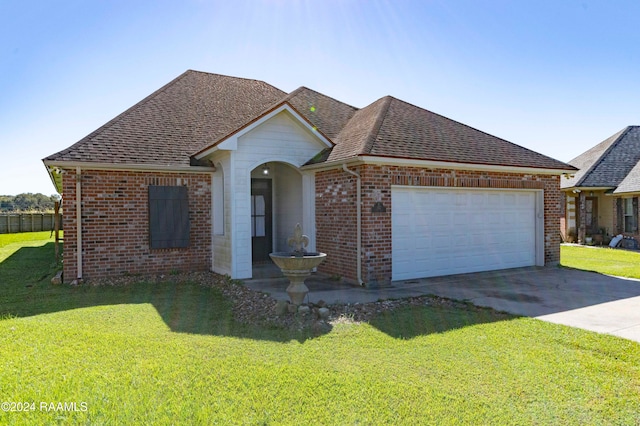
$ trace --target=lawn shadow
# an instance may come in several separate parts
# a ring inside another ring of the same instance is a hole
[[[330,332],[331,326],[321,329],[285,329],[268,325],[247,325],[234,320],[232,303],[213,285],[203,285],[175,276],[169,276],[162,280],[145,277],[128,277],[129,285],[95,285],[85,284],[76,287],[68,284],[53,285],[50,280],[56,272],[53,243],[48,243],[40,247],[23,247],[0,263],[0,318],[24,317],[98,306],[129,304],[152,304],[162,319],[172,331],[183,333],[226,336],[283,342],[294,340],[301,341]],[[210,274],[213,279],[220,276]]]
[[[477,325],[512,320],[520,317],[503,312],[496,311],[489,308],[481,308],[462,302],[433,298],[433,303],[422,305],[411,304],[381,313],[369,322],[372,326],[394,338],[401,339],[411,339],[415,337],[441,333]],[[427,302],[430,298],[424,298]]]
[[[12,287],[21,283],[27,286],[32,286],[37,283],[44,281],[50,282],[50,278],[54,275],[58,266],[55,261],[55,243],[49,242],[41,246],[29,247],[22,247],[4,260],[0,262],[0,288],[2,292],[15,290]]]
[[[39,247],[23,247],[0,263],[0,319],[13,316],[22,317],[100,306],[127,304],[151,304],[168,327],[174,332],[205,335],[212,335],[282,342],[297,341],[301,342],[329,333],[333,327],[326,323],[321,327],[309,327],[313,322],[292,314],[289,328],[278,327],[263,321],[256,325],[241,323],[234,318],[232,303],[212,281],[222,277],[210,273],[211,282],[201,282],[189,281],[189,276],[170,275],[161,279],[149,277],[127,277],[128,285],[88,285],[73,286],[66,284],[54,285],[49,281],[56,271],[53,242]],[[368,322],[376,328],[394,338],[409,339],[417,336],[439,333],[479,324],[508,320],[516,317],[489,309],[479,308],[459,302],[449,301],[442,299],[425,297],[426,305],[409,305],[378,314]]]

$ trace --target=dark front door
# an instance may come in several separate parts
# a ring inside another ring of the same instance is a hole
[[[272,251],[272,192],[270,179],[251,179],[251,211],[252,245],[252,254],[253,262],[262,262],[270,260],[269,255]]]

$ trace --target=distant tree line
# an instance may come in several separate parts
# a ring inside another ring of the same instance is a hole
[[[54,204],[58,196],[56,194],[49,196],[39,193],[35,194],[31,193],[24,193],[13,196],[9,195],[0,195],[0,213],[15,212],[54,212]]]

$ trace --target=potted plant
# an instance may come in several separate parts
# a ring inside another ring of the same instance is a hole
[[[602,228],[600,228],[598,233],[592,235],[594,244],[598,245],[602,245],[604,240],[604,235],[602,232]]]

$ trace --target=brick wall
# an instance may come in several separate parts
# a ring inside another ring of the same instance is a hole
[[[391,166],[364,165],[350,168],[360,173],[362,189],[362,271],[364,282],[388,282],[392,277],[391,240],[391,185],[435,186],[450,187],[536,189],[544,189],[544,242],[545,264],[557,264],[560,257],[560,227],[562,195],[559,185],[560,176],[532,175],[513,173],[501,173]],[[316,237],[318,250],[328,253],[327,260],[318,270],[354,281],[356,277],[356,178],[339,169],[317,172],[316,177]],[[376,202],[380,202],[386,211],[371,212]]]
[[[339,276],[353,281],[357,280],[356,265],[357,250],[356,239],[356,178],[340,169],[318,172],[315,179],[316,191],[315,197],[316,219],[316,246],[317,250],[328,254],[326,260],[319,266],[318,270],[326,274]]]
[[[83,278],[87,279],[128,274],[144,274],[167,273],[175,271],[204,271],[210,269],[211,249],[211,176],[207,174],[165,173],[82,170],[81,193]],[[148,198],[148,185],[186,185],[188,189],[190,223],[190,247],[182,249],[167,249],[149,250]],[[63,177],[64,215],[64,280],[69,282],[77,278],[77,263],[76,178],[75,171],[68,171]]]
[[[535,177],[544,183],[544,213],[545,221],[544,230],[545,252],[545,265],[554,265],[559,263],[560,259],[560,251],[561,235],[559,231],[560,223],[562,216],[561,204],[565,202],[565,197],[564,193],[560,191],[560,176],[541,176]]]

